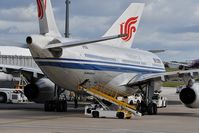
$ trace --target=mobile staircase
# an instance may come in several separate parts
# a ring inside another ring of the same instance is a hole
[[[141,113],[137,111],[137,105],[132,105],[128,104],[128,102],[123,100],[119,100],[118,97],[122,97],[127,96],[126,94],[119,92],[121,93],[119,93],[113,89],[108,88],[102,85],[98,85],[90,88],[83,87],[81,86],[82,89],[89,94],[97,98],[98,99],[103,99],[118,106],[121,109],[117,110],[116,116],[119,118],[127,118],[127,119],[131,118],[132,115],[137,116],[141,116]],[[107,107],[104,106],[104,104],[98,103],[102,105],[102,106],[104,110],[108,110]]]

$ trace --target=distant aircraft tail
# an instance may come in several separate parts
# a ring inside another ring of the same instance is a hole
[[[110,36],[120,34],[126,34],[126,36],[118,39],[112,40],[111,40],[104,42],[105,44],[118,47],[123,47],[130,48],[132,45],[134,38],[136,32],[139,24],[140,20],[144,7],[144,3],[132,3],[119,18],[105,34],[104,37],[106,36]]]
[[[51,1],[49,0],[36,0],[38,8],[38,14],[39,24],[40,30],[40,34],[45,35],[55,36],[59,36],[60,37],[61,35],[59,31],[58,30],[55,20],[52,8]]]

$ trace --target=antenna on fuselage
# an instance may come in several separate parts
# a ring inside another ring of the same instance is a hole
[[[65,37],[68,38],[69,38],[70,35],[69,30],[69,6],[71,2],[69,1],[71,0],[67,0],[65,1],[66,7],[66,16],[65,20],[66,18],[65,23]]]

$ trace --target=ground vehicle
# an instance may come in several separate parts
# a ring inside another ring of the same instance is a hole
[[[141,95],[136,93],[137,94],[130,95],[132,96],[124,97],[117,97],[117,100],[121,101],[125,101],[127,103],[132,105],[135,104],[141,103],[142,99],[142,96]]]
[[[26,97],[21,89],[17,89],[5,88],[0,88],[0,103],[17,103],[26,102],[28,101]]]
[[[129,119],[131,118],[133,114],[136,115],[140,116],[142,115],[138,113],[138,111],[134,113],[132,113],[132,111],[131,109],[138,107],[138,104],[141,103],[142,98],[141,95],[137,94],[135,94],[131,96],[125,96],[123,97],[121,96],[114,98],[110,96],[104,96],[105,99],[116,106],[112,106],[105,103],[103,101],[96,97],[94,98],[95,100],[95,104],[91,104],[85,107],[85,115],[94,117],[95,118],[104,117],[115,118],[124,119]],[[99,93],[98,92],[98,96],[97,93],[95,95],[99,97],[100,97]]]
[[[157,108],[165,108],[167,105],[167,98],[162,96],[158,93],[157,94],[155,93],[153,97],[153,104],[154,102],[157,106]]]
[[[139,94],[134,94],[130,96],[128,96],[128,103],[130,104],[134,104],[141,103],[142,99],[142,96]]]
[[[103,118],[107,117],[110,118],[114,118],[125,119],[123,118],[130,119],[132,116],[132,114],[125,110],[119,109],[121,110],[114,111],[116,110],[107,110],[102,107],[98,104],[92,104],[85,107],[85,115],[88,116],[92,116],[94,118]]]

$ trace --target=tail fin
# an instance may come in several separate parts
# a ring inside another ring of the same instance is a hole
[[[118,39],[107,41],[106,42],[107,45],[130,48],[133,42],[135,34],[137,30],[140,20],[144,7],[144,3],[132,3],[126,10],[112,26],[105,34],[104,36],[110,36],[120,34],[126,34],[127,36]]]
[[[48,34],[46,35],[55,36],[61,36],[60,32],[58,31],[53,12],[51,2],[50,0],[35,0],[37,1],[38,11],[39,26],[40,28],[40,34],[44,35]]]

